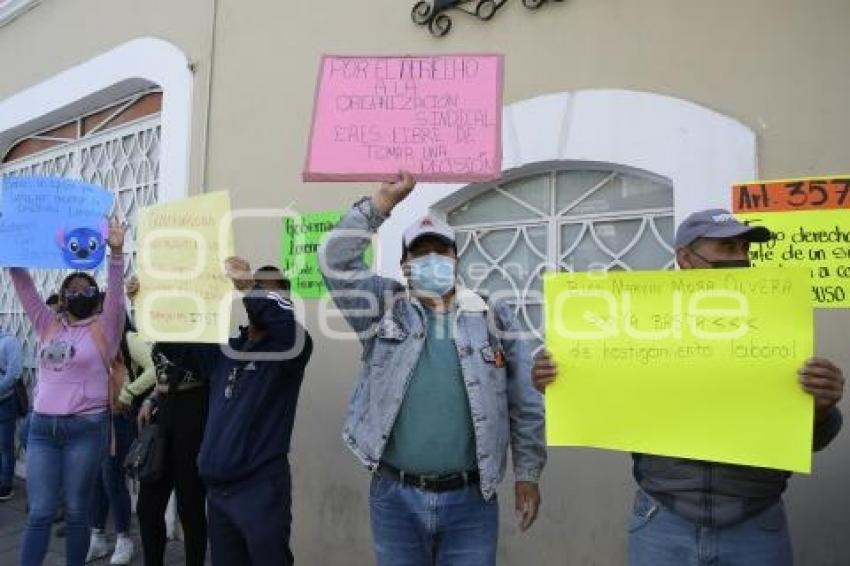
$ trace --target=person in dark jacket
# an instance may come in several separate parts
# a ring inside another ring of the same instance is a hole
[[[22,379],[23,362],[23,354],[20,340],[13,334],[0,329],[0,501],[9,500],[13,494],[12,484],[15,462],[14,437],[16,420],[19,415],[15,388],[18,380]]]
[[[785,471],[634,453],[634,476],[639,486],[630,529],[629,566],[658,566],[703,565],[790,566],[794,561],[782,497],[791,474]],[[767,242],[772,235],[765,227],[746,225],[738,221],[725,209],[709,209],[692,214],[683,221],[676,232],[676,260],[681,269],[728,268],[745,268],[750,266],[749,253],[750,242]],[[811,358],[797,372],[801,387],[814,398],[815,414],[813,450],[818,451],[826,447],[838,433],[842,424],[842,417],[836,406],[843,394],[844,378],[841,370],[830,361],[822,358]],[[555,380],[558,372],[549,354],[544,351],[535,362],[533,382],[542,391]]]
[[[183,529],[184,562],[188,566],[204,566],[207,552],[207,525],[205,487],[198,474],[197,461],[207,417],[208,393],[208,374],[204,373],[193,357],[183,355],[179,350],[167,358],[162,351],[162,344],[153,344],[150,355],[155,375],[155,388],[141,405],[137,419],[139,430],[155,422],[164,452],[161,478],[140,482],[137,510],[145,566],[160,566],[164,564],[167,533],[165,513],[173,492],[176,502],[176,511]],[[128,295],[133,303],[139,291],[139,281],[134,278],[128,286]],[[170,343],[167,348],[176,349]]]
[[[277,267],[270,265],[266,265],[257,269],[254,273],[254,279],[255,285],[263,289],[276,292],[284,297],[288,298],[291,287],[291,282]]]
[[[291,522],[291,482],[288,455],[299,393],[305,369],[312,352],[312,339],[295,318],[292,303],[277,293],[263,289],[253,280],[248,262],[240,258],[228,258],[226,266],[235,287],[244,293],[243,300],[249,323],[225,346],[202,344],[160,344],[166,357],[178,353],[194,358],[203,373],[210,376],[209,414],[198,461],[199,472],[207,488],[208,518],[212,565],[290,565],[294,563],[289,543]]]

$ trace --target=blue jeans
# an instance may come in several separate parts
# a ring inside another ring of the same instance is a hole
[[[393,479],[373,475],[370,491],[370,512],[377,566],[492,566],[496,564],[498,532],[498,504],[495,497],[489,501],[484,500],[477,486],[437,493],[405,485]]]
[[[112,420],[115,439],[115,455],[106,454],[102,462],[98,481],[96,483],[93,500],[92,527],[104,530],[109,512],[111,507],[116,533],[127,533],[130,527],[131,507],[131,500],[123,467],[123,463],[131,445],[137,434],[135,419],[124,415],[115,415]]]
[[[14,442],[17,410],[16,405],[16,400],[13,396],[7,399],[0,400],[0,488],[11,487],[14,472],[15,462],[15,457]]]
[[[20,564],[24,566],[38,566],[42,564],[48,548],[51,525],[55,516],[60,494],[64,494],[66,527],[66,562],[68,566],[83,566],[88,551],[90,530],[90,514],[93,490],[100,466],[107,449],[108,416],[104,413],[95,415],[51,416],[33,413],[30,426],[26,466],[28,499],[30,508],[21,546]]]
[[[792,566],[793,556],[783,503],[780,501],[760,513],[741,522],[724,528],[703,527],[686,520],[663,506],[640,490],[636,496],[630,529],[629,550],[629,566]]]
[[[28,413],[21,418],[19,427],[18,428],[18,442],[21,447],[25,450],[27,449],[27,445],[29,430],[30,423],[33,412],[29,411]]]

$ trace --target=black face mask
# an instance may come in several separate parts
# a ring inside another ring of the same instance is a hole
[[[751,262],[746,259],[742,259],[738,260],[718,260],[710,262],[712,268],[747,268],[751,267]]]
[[[710,260],[706,258],[692,248],[689,248],[692,253],[715,269],[722,268],[747,268],[751,267],[751,263],[749,259],[719,260]]]
[[[88,318],[93,315],[99,303],[99,296],[89,297],[79,295],[69,299],[66,299],[65,308],[70,314],[79,319],[83,319]]]
[[[266,330],[266,324],[263,322],[265,318],[265,311],[268,306],[267,292],[258,285],[254,285],[251,294],[243,299],[243,303],[245,307],[248,320],[250,325],[256,331],[262,331]]]

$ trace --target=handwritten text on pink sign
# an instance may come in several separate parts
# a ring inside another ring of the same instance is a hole
[[[501,118],[503,71],[503,58],[499,55],[444,55],[446,56],[360,57],[325,56],[322,60],[304,179],[308,181],[335,180],[387,180],[395,178],[400,169],[410,170],[420,181],[468,182],[494,179],[501,174]]]

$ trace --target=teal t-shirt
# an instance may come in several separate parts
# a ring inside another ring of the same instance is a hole
[[[387,464],[405,472],[423,475],[430,475],[463,472],[477,469],[474,432],[471,413],[453,333],[455,312],[437,313],[425,307],[426,336],[422,351],[412,376],[382,459]]]

